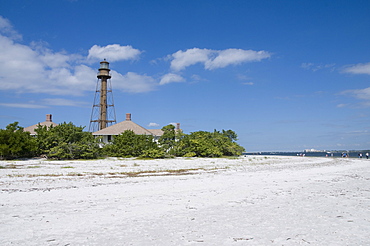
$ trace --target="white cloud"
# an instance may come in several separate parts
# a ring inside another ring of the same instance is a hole
[[[193,65],[197,63],[205,63],[209,60],[209,55],[213,52],[210,50],[206,49],[192,48],[194,49],[189,49],[185,51],[178,51],[175,53],[169,56],[169,58],[173,58],[171,62],[171,67],[172,69],[177,71],[182,70],[191,65]]]
[[[133,60],[138,59],[140,54],[142,53],[140,50],[136,49],[129,45],[125,46],[122,46],[118,44],[114,44],[110,45],[104,46],[95,45],[89,49],[88,59],[92,59],[96,58],[102,60],[102,59],[106,59],[111,62],[123,60]]]
[[[147,92],[151,91],[155,89],[157,85],[156,81],[150,76],[145,75],[141,75],[133,72],[128,72],[127,74],[123,75],[118,73],[114,71],[112,71],[112,78],[114,78],[114,82],[112,82],[112,84],[113,90],[118,89],[131,93],[138,93]]]
[[[82,58],[77,55],[69,55],[51,51],[45,48],[38,46],[36,50],[28,46],[17,43],[6,37],[0,35],[0,73],[0,89],[7,90],[16,90],[19,92],[42,93],[57,95],[82,95],[84,91],[90,91],[95,89],[97,70],[82,64],[76,64]],[[130,72],[125,75],[122,75],[115,71],[111,71],[114,80],[114,84],[120,89],[130,92],[144,92],[152,90],[154,86],[154,79],[149,76],[136,74]]]
[[[30,101],[26,103],[0,103],[0,106],[18,108],[47,108],[50,106],[71,106],[75,107],[78,106],[82,107],[89,106],[91,105],[85,102],[72,100],[61,98],[46,98],[38,101]]]
[[[369,87],[364,89],[348,90],[344,91],[339,94],[344,95],[346,95],[352,97],[356,99],[361,100],[359,103],[343,104],[338,104],[337,107],[352,107],[359,108],[357,107],[366,108],[370,107],[370,87]]]
[[[148,127],[159,127],[160,125],[156,123],[150,123],[149,122]]]
[[[263,59],[269,58],[271,56],[268,52],[264,51],[243,50],[241,49],[226,49],[228,50],[217,51],[217,56],[212,60],[213,59],[208,60],[205,64],[205,68],[210,70],[214,69],[221,68],[231,65],[237,65],[244,62],[249,62],[260,61]]]
[[[307,70],[311,70],[311,71],[315,72],[319,70],[326,69],[331,69],[329,70],[333,71],[335,70],[335,66],[336,64],[332,63],[334,64],[321,64],[307,63],[303,63],[302,62],[301,67]]]
[[[78,101],[61,98],[46,98],[42,100],[42,103],[47,105],[60,106],[74,106],[72,107],[79,106],[84,106],[91,105],[84,102]]]
[[[172,59],[171,64],[171,68],[176,71],[182,70],[189,66],[199,63],[203,63],[206,70],[211,70],[221,68],[231,65],[237,65],[245,62],[249,62],[260,61],[267,58],[271,57],[271,53],[264,51],[258,51],[237,49],[215,50],[194,48],[183,51],[178,51],[168,57]]]
[[[340,93],[342,95],[347,95],[363,101],[357,104],[353,104],[354,106],[369,107],[370,107],[370,87],[367,88],[351,90],[347,90]],[[370,63],[364,63],[366,64],[359,63],[359,64],[348,66],[341,71],[345,73],[358,74],[365,74],[370,75]],[[336,106],[339,107],[346,107],[349,105],[345,104],[340,104]]]
[[[73,95],[78,96],[82,95],[87,91],[93,91],[96,86],[96,79],[97,68],[92,68],[85,64],[96,60],[105,58],[109,61],[130,60],[138,59],[142,51],[129,46],[122,46],[118,44],[103,46],[96,45],[92,46],[87,57],[76,54],[69,54],[65,52],[56,52],[47,48],[47,44],[40,42],[34,42],[29,45],[22,44],[18,40],[22,38],[14,29],[8,20],[0,16],[0,90],[12,90],[21,93],[43,93],[53,95]],[[171,68],[175,71],[180,71],[189,66],[199,63],[203,64],[206,70],[211,70],[245,62],[260,61],[271,56],[269,52],[237,49],[215,50],[194,48],[183,51],[179,51],[167,57],[171,62]],[[154,90],[160,85],[176,82],[184,82],[185,78],[176,73],[169,73],[157,80],[148,75],[131,72],[124,74],[111,70],[113,88],[131,93],[140,93]],[[199,80],[200,77],[193,76],[192,80]]]
[[[86,91],[93,91],[96,86],[97,77],[96,79],[97,70],[81,63],[88,60],[80,55],[76,54],[68,54],[65,52],[55,52],[47,48],[47,44],[40,42],[34,42],[29,45],[25,45],[18,42],[12,37],[19,36],[13,29],[9,21],[0,16],[0,90],[11,90],[23,93],[42,93],[54,95],[71,95],[80,96]],[[157,85],[152,77],[129,72],[124,76],[115,71],[111,71],[114,82],[114,87],[129,92],[137,93],[153,90]],[[137,59],[141,51],[134,49],[130,46],[121,46],[117,44],[102,47],[95,45],[89,50],[89,59],[99,58],[103,59],[103,56],[111,61],[133,59]]]
[[[183,82],[186,80],[183,77],[177,74],[172,73],[168,73],[163,76],[162,77],[159,83],[161,85],[162,85],[174,82]]]
[[[309,70],[315,65],[312,63],[303,63],[302,62],[301,67],[305,69]]]
[[[200,82],[209,81],[208,79],[204,78],[197,74],[193,74],[192,76],[191,74],[191,81],[192,79],[191,83],[196,83]]]
[[[15,90],[19,92],[59,94],[79,95],[84,91],[93,89],[96,78],[96,71],[84,65],[75,65],[76,61],[80,57],[75,55],[69,55],[57,52],[53,52],[43,47],[39,46],[34,49],[29,46],[18,43],[6,36],[0,35],[0,90]]]
[[[243,81],[248,81],[246,82],[241,83],[244,85],[250,85],[250,86],[254,85],[254,82],[249,81],[251,80],[251,78],[247,76],[242,74],[238,74],[237,77],[237,79]]]
[[[57,95],[81,95],[85,91],[90,91],[95,87],[96,79],[96,72],[91,68],[84,65],[78,65],[71,68],[67,68],[59,67],[46,72],[47,76],[47,80],[52,81],[54,87],[50,88],[43,87],[38,89],[38,91]]]
[[[30,108],[28,109],[35,108],[47,108],[47,106],[34,104],[32,103],[0,103],[0,106],[16,108]]]
[[[348,90],[344,91],[340,94],[349,95],[358,99],[363,100],[370,100],[370,87],[364,89]]]
[[[366,74],[370,75],[370,63],[361,64],[361,63],[359,64],[353,65],[343,69],[343,72],[347,73],[358,74]]]
[[[247,76],[242,74],[238,74],[237,77],[237,79],[246,81],[251,79],[251,78]]]
[[[55,53],[50,50],[43,47],[38,47],[37,46],[34,50],[37,54],[40,60],[43,64],[49,68],[58,68],[62,67],[69,68],[71,67],[70,62],[78,60],[78,56],[75,56],[62,53]]]
[[[9,20],[0,16],[0,33],[4,33],[2,34],[9,36],[11,39],[18,40],[22,39],[22,36],[16,31],[14,29]]]
[[[193,74],[191,77],[192,79],[198,81],[202,80],[201,76],[197,75],[198,74]]]

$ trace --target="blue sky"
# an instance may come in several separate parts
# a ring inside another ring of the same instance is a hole
[[[99,63],[105,57],[110,64],[117,122],[125,120],[125,113],[131,113],[133,122],[148,128],[160,128],[170,123],[179,122],[185,133],[203,130],[208,131],[233,129],[238,135],[238,143],[250,151],[300,151],[304,149],[370,149],[370,1],[312,1],[280,1],[160,0],[105,1],[89,0],[37,0],[32,1],[0,0],[0,103],[0,129],[15,121],[25,127],[44,121],[46,114],[52,114],[54,123],[72,122],[76,125],[89,126]]]

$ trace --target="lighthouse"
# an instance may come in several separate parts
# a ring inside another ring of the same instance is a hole
[[[98,70],[97,79],[98,77],[95,94],[93,106],[90,120],[89,131],[94,132],[105,128],[112,124],[116,123],[116,118],[115,114],[113,96],[111,82],[111,78],[109,66],[109,61],[108,63],[105,59],[100,62],[100,67]]]

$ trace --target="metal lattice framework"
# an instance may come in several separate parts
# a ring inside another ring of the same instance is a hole
[[[112,88],[109,71],[110,71],[109,67],[109,63],[104,60],[100,63],[101,65],[99,72],[97,76],[98,78],[95,93],[91,116],[90,120],[89,131],[91,132],[95,132],[105,128],[111,125],[116,123],[116,116],[114,106],[114,102],[113,97]]]

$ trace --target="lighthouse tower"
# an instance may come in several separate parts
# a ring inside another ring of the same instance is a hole
[[[111,78],[109,66],[109,62],[104,59],[104,61],[100,62],[100,67],[97,76],[98,79],[95,94],[94,100],[89,127],[89,131],[94,132],[103,129],[116,122],[116,116],[115,114],[113,96],[111,82],[110,80]]]

